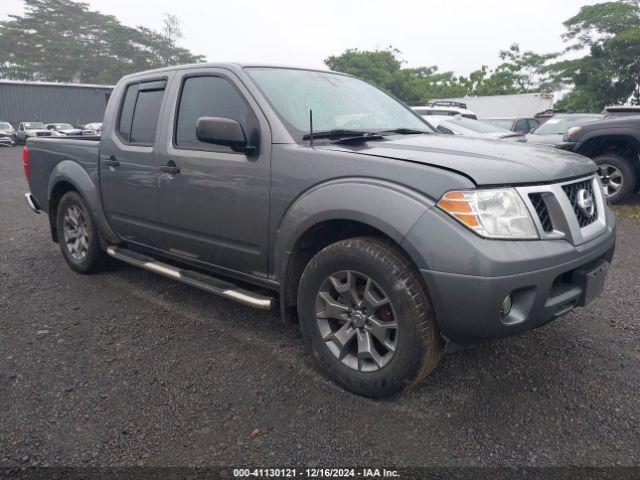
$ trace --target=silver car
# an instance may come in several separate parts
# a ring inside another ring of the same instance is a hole
[[[11,146],[15,145],[15,132],[13,128],[10,123],[6,122],[0,122],[0,146]]]

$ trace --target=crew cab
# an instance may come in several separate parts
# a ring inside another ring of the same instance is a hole
[[[82,274],[104,269],[110,257],[262,310],[279,306],[282,321],[297,323],[308,347],[327,376],[354,393],[376,397],[391,395],[419,381],[438,365],[447,342],[472,343],[520,333],[540,326],[592,301],[602,290],[615,245],[615,220],[605,201],[595,164],[585,157],[553,149],[482,139],[436,134],[422,118],[388,94],[357,78],[335,72],[233,64],[200,64],[156,70],[127,76],[117,84],[106,109],[102,138],[28,138],[23,160],[30,189],[25,198],[33,211],[48,213],[52,235],[69,267]]]

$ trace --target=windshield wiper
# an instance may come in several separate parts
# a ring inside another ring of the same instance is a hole
[[[399,134],[403,135],[418,134],[429,134],[433,132],[409,128],[396,128],[398,129],[385,130],[378,133],[385,134]]]
[[[319,131],[302,135],[303,140],[310,140],[311,138],[318,139],[326,138],[331,139],[343,139],[347,138],[352,139],[369,139],[382,137],[379,133],[374,131],[353,130],[347,129],[331,129],[333,130]]]

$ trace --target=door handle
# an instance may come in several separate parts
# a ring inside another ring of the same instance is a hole
[[[109,157],[111,158],[102,161],[103,164],[107,166],[113,167],[117,167],[121,164],[120,163],[114,156]]]
[[[171,175],[179,174],[181,170],[173,161],[169,161],[167,164],[160,167],[160,172],[167,173]]]

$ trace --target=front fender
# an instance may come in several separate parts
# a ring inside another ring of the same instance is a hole
[[[610,128],[600,128],[591,132],[586,132],[584,136],[579,139],[573,151],[584,155],[590,153],[584,150],[589,143],[591,141],[603,137],[621,137],[630,139],[636,142],[637,145],[640,146],[640,136],[635,128],[627,127],[619,127],[615,126]]]
[[[298,241],[307,230],[320,223],[331,220],[349,220],[362,223],[381,231],[399,244],[410,229],[426,210],[434,205],[433,200],[413,190],[387,181],[367,178],[344,178],[316,185],[301,195],[290,207],[283,217],[278,227],[274,253],[274,263],[277,273],[277,279],[284,279],[289,257]]]
[[[75,161],[66,159],[58,162],[51,172],[48,185],[47,194],[48,201],[51,201],[56,186],[63,182],[71,184],[79,193],[83,198],[87,205],[99,231],[104,240],[110,243],[119,243],[119,238],[111,228],[107,221],[103,211],[99,189],[95,181],[83,167]],[[55,218],[50,220],[55,223]]]

